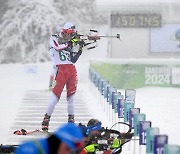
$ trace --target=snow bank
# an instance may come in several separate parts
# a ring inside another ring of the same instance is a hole
[[[8,64],[0,65],[1,78],[0,79],[0,125],[1,123],[0,132],[0,143],[6,143],[7,135],[8,137],[8,132],[13,123],[14,119],[15,119],[23,97],[27,89],[36,90],[42,89],[44,90],[48,88],[48,82],[50,71],[51,63],[43,63],[41,64],[30,64],[26,65],[18,64]],[[30,70],[35,67],[37,68],[37,72],[36,73],[30,72],[32,71],[27,72],[27,67]]]
[[[180,106],[180,89],[176,88],[167,88],[151,87],[147,87],[149,88],[145,88],[137,89],[136,96],[136,107],[140,107],[141,108],[141,112],[146,114],[146,119],[152,121],[152,126],[155,127],[159,127],[160,129],[160,133],[163,134],[167,134],[169,137],[169,144],[179,144],[180,140],[180,132],[176,130],[180,130],[180,119],[179,121],[180,114],[179,110]]]

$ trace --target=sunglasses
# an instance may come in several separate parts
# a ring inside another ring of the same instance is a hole
[[[73,29],[63,29],[63,31],[62,32],[66,34],[72,34],[76,31]]]

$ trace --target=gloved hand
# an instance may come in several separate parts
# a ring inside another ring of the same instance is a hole
[[[79,45],[79,49],[78,53],[82,54],[83,47],[85,46],[85,42],[82,40],[81,39],[78,43]]]
[[[72,46],[75,46],[79,43],[80,39],[76,38],[75,38],[71,40],[72,44]]]
[[[81,46],[79,47],[84,47],[85,46],[85,42],[82,40],[81,40],[77,43]]]
[[[68,46],[72,47],[77,45],[79,40],[80,39],[73,38],[75,39],[70,39],[72,40],[68,41]]]
[[[83,54],[82,53],[82,48],[80,48],[78,52],[79,55]]]

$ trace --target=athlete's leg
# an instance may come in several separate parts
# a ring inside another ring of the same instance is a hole
[[[77,82],[77,74],[76,70],[74,66],[71,66],[69,69],[70,74],[67,76],[69,77],[66,85],[67,90],[67,94],[68,108],[68,121],[70,122],[74,122],[74,97],[76,92]]]
[[[51,99],[48,106],[47,113],[50,117],[51,115],[52,114],[55,107],[58,102],[64,87],[66,82],[66,78],[64,74],[64,68],[60,66],[58,68],[56,79],[56,84],[54,88],[53,87],[53,91]]]
[[[47,112],[46,110],[47,115],[51,116],[51,115],[53,112],[56,105],[59,101],[59,97],[57,97],[53,92],[50,100],[50,101],[48,105]]]
[[[76,93],[77,85],[77,72],[75,66],[71,65],[73,66],[69,67],[69,72],[71,72],[67,75],[68,77],[68,79],[66,84],[67,92],[67,98],[72,95]]]
[[[74,96],[75,94],[70,95],[72,96],[67,97],[68,105],[68,122],[74,122]]]
[[[62,69],[59,65],[57,74],[56,79],[56,84],[53,90],[52,95],[52,96],[48,105],[48,107],[46,113],[44,117],[44,119],[42,123],[42,129],[44,130],[48,130],[49,123],[51,115],[53,112],[55,107],[59,100],[61,94],[63,90],[64,86],[66,82],[66,79],[64,75],[63,68]]]

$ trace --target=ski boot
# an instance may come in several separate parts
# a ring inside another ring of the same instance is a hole
[[[49,122],[50,120],[50,116],[46,115],[48,114],[46,113],[43,120],[42,125],[42,130],[44,131],[48,131]]]
[[[70,123],[74,123],[75,122],[74,117],[74,115],[68,115],[68,122]]]

